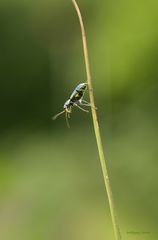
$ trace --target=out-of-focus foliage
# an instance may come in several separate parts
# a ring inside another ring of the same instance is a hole
[[[85,71],[79,25],[77,17],[70,1],[0,0],[0,104],[1,108],[0,131],[0,239],[7,240],[37,240],[61,239],[92,240],[113,239],[113,233],[107,198],[104,188],[90,114],[89,115],[74,109],[70,122],[71,128],[67,130],[64,117],[59,118],[56,122],[52,122],[51,116],[61,110],[64,102],[78,83],[85,81]],[[156,0],[150,1],[101,1],[79,0],[86,27],[94,90],[110,176],[123,239],[156,240],[158,236],[157,229],[158,219],[157,206],[158,198],[157,177],[158,157],[157,138],[158,132],[157,128],[158,114],[157,108],[158,100],[158,73],[157,69],[158,55],[158,32],[157,28],[158,16],[157,12],[158,4]]]

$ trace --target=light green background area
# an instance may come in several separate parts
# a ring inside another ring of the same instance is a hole
[[[70,1],[37,1],[0,0],[0,91],[1,112],[0,125],[0,240],[48,240],[52,239],[65,240],[95,240],[114,239],[108,201],[104,186],[93,129],[91,115],[74,108],[70,121],[71,129],[66,128],[64,116],[55,121],[50,120],[52,116],[62,110],[63,105],[77,84],[85,81],[85,71],[79,25],[77,17]],[[106,158],[118,217],[122,234],[122,239],[131,240],[158,240],[158,213],[157,209],[158,195],[158,166],[157,129],[158,113],[157,109],[158,101],[157,65],[158,59],[158,32],[157,28],[158,16],[157,12],[158,4],[156,0],[150,1],[87,1],[80,0],[80,4],[86,28],[91,66],[94,91]]]

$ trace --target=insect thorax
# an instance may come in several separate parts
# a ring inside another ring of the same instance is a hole
[[[75,91],[73,95],[72,93],[71,100],[71,102],[75,103],[76,102],[80,100],[83,96],[83,92],[82,91],[78,92],[80,91]]]
[[[63,107],[66,111],[67,112],[71,113],[72,108],[73,104],[73,103],[69,98],[65,103]]]

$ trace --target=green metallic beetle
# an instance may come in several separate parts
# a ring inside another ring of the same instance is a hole
[[[85,83],[80,83],[75,89],[68,100],[65,103],[63,107],[64,109],[63,111],[55,115],[52,119],[54,120],[59,116],[64,113],[65,113],[66,121],[68,127],[70,128],[69,122],[68,120],[70,117],[71,112],[72,114],[72,108],[75,106],[79,108],[80,109],[85,112],[89,112],[90,111],[86,110],[80,106],[86,106],[90,107],[91,105],[91,104],[84,100],[83,101],[83,96],[84,96],[86,89],[87,91],[87,85],[89,84]]]

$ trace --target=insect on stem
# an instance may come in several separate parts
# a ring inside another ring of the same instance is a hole
[[[63,107],[64,109],[63,111],[55,115],[52,119],[55,120],[56,118],[64,113],[65,113],[66,122],[69,129],[70,127],[70,125],[68,120],[70,117],[71,112],[72,114],[72,108],[75,106],[79,108],[81,110],[85,112],[89,112],[89,111],[81,107],[84,106],[90,107],[91,106],[87,101],[83,100],[84,95],[87,89],[87,83],[79,83],[69,98],[65,103]]]
[[[92,85],[90,68],[88,50],[87,43],[86,34],[82,17],[80,9],[76,1],[77,0],[72,0],[72,2],[74,6],[79,19],[81,30],[83,49],[85,64],[89,93],[91,109],[92,113],[93,123],[96,139],[98,150],[100,162],[104,180],[105,185],[108,197],[112,221],[113,228],[115,237],[115,240],[120,240],[121,238],[120,230],[116,215],[113,198],[112,194],[112,190],[110,185],[110,181],[108,176],[108,172],[105,159],[103,148],[98,120],[94,100],[93,90]]]

